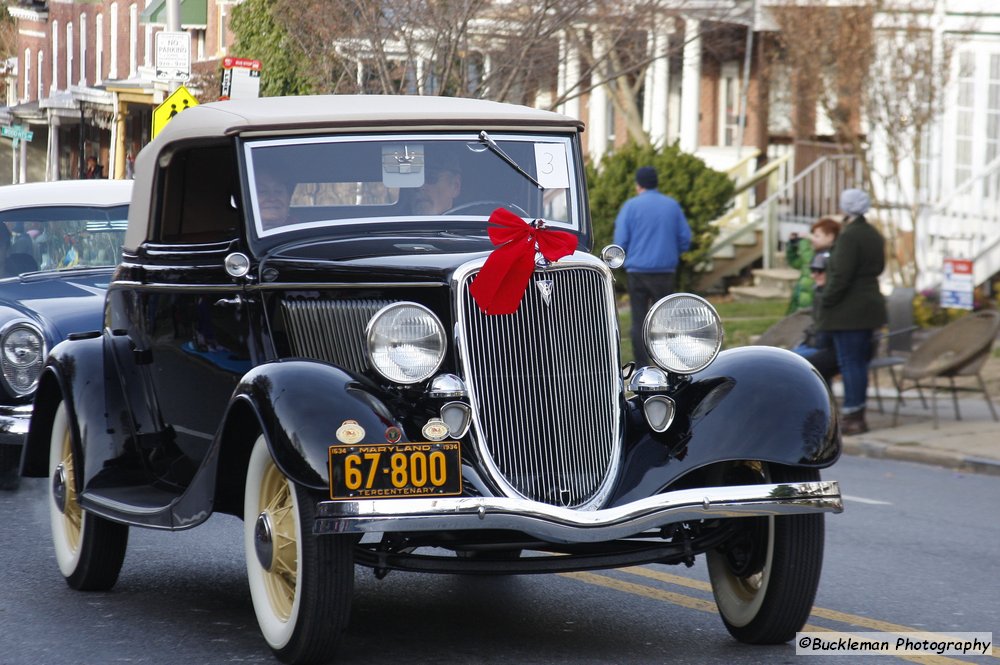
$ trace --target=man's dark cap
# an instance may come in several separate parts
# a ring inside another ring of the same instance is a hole
[[[635,180],[638,185],[644,189],[649,190],[656,189],[658,185],[658,176],[656,170],[650,166],[643,166],[636,171]]]

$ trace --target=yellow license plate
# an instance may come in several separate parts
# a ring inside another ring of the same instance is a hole
[[[454,441],[428,442],[340,445],[329,446],[329,462],[331,499],[417,498],[422,497],[459,495],[462,491],[460,444]]]

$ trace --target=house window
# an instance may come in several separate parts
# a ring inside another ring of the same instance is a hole
[[[723,63],[720,71],[719,88],[719,127],[718,144],[724,146],[735,146],[739,132],[739,116],[740,94],[739,65],[735,62]]]
[[[95,45],[96,49],[95,60],[95,84],[100,83],[104,78],[103,66],[104,44],[104,18],[102,14],[98,14],[95,19],[96,33]]]
[[[40,95],[44,90],[43,76],[44,70],[44,51],[41,48],[37,53],[37,81],[36,85]]]
[[[218,50],[221,55],[226,55],[228,46],[226,30],[228,5],[224,4],[219,4],[218,9]]]
[[[972,177],[975,106],[975,53],[966,51],[961,53],[959,59],[959,71],[957,83],[957,105],[954,174],[954,183],[956,187],[960,186]]]
[[[129,77],[135,76],[137,70],[138,56],[138,13],[136,4],[132,4],[129,8]]]
[[[52,66],[52,73],[50,86],[50,90],[55,92],[59,87],[59,74],[58,70],[59,64],[59,22],[53,19],[51,30],[51,44]],[[43,91],[39,91],[39,95],[43,94]]]
[[[23,87],[24,101],[26,102],[30,100],[31,90],[31,53],[30,49],[25,49],[24,56],[24,76],[23,80],[24,82]]]
[[[118,5],[114,1],[110,6],[110,61],[108,77],[113,80],[118,78],[118,39],[119,35],[118,18]]]
[[[80,48],[79,56],[80,62],[80,70],[79,85],[84,88],[87,84],[86,69],[87,58],[86,60],[87,44],[87,14],[81,14],[79,18],[79,24],[80,36],[79,34]]]
[[[1000,156],[1000,53],[991,53],[989,59],[989,76],[987,88],[985,164],[989,165]],[[1000,191],[1000,171],[985,179],[983,196],[992,200],[996,200]]]
[[[66,73],[67,89],[72,84],[73,78],[74,48],[74,31],[72,22],[66,24]]]

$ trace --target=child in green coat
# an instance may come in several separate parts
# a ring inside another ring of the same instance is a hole
[[[791,268],[800,270],[800,275],[794,286],[790,303],[787,312],[791,313],[812,306],[815,283],[810,271],[810,265],[815,255],[830,250],[840,231],[841,225],[838,218],[827,216],[821,218],[811,225],[809,241],[794,234],[790,238],[786,250],[786,261]]]

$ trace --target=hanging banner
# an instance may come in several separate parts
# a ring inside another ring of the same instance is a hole
[[[972,260],[964,259],[945,258],[943,264],[943,280],[941,290],[941,306],[947,308],[967,309],[972,310],[974,306],[974,287],[973,264]]]

